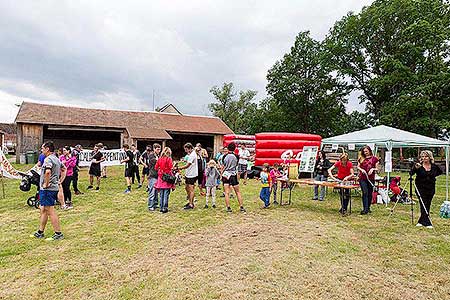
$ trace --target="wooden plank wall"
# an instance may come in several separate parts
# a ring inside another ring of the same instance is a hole
[[[28,151],[40,151],[40,148],[43,142],[43,125],[35,124],[17,124],[17,131],[18,129],[17,140],[16,160],[18,164],[20,161],[20,154],[24,154]]]

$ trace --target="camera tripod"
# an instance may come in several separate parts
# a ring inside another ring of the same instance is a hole
[[[424,209],[431,224],[433,224],[429,211],[426,208],[421,195],[414,181],[413,176],[410,172],[409,177],[409,190],[411,201],[410,199],[411,215],[411,221],[413,226],[414,224],[414,211],[413,190],[413,185],[420,204]],[[385,227],[390,218],[393,214],[398,203],[398,197],[397,199],[385,224]]]

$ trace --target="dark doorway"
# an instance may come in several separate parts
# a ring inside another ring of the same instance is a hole
[[[137,140],[137,148],[142,154],[145,150],[147,145],[154,146],[152,145],[156,143],[162,146],[162,141],[150,140]]]
[[[190,142],[195,146],[196,143],[201,143],[203,148],[206,148],[210,157],[211,157],[214,147],[214,136],[202,135],[193,135],[185,134],[169,133],[173,139],[166,142],[166,146],[170,147],[172,151],[172,157],[176,160],[178,160],[185,156],[185,153],[183,148],[184,144]]]
[[[79,144],[83,146],[83,148],[92,149],[96,143],[101,142],[108,149],[116,149],[120,148],[121,144],[121,132],[110,131],[108,130],[87,129],[77,130],[72,128],[68,129],[64,128],[48,128],[48,126],[44,126],[44,130],[43,137],[44,141],[52,140],[57,148],[63,147],[67,145],[72,146]]]

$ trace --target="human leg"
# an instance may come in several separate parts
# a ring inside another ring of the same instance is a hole
[[[153,210],[156,208],[158,201],[158,194],[155,188],[155,185],[157,181],[157,178],[155,178],[149,177],[148,192],[148,209]]]

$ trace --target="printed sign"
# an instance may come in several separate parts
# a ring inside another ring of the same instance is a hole
[[[386,151],[385,156],[385,172],[392,172],[392,151]]]
[[[331,146],[332,151],[334,151],[338,150],[338,146],[340,145],[337,144],[332,144],[332,148]]]
[[[318,146],[304,146],[303,149],[300,159],[299,173],[300,172],[313,173],[314,171],[317,154],[318,150]]]
[[[106,160],[101,163],[101,166],[110,166],[121,165],[120,161],[127,158],[127,157],[125,152],[121,149],[113,149],[109,150],[102,150],[101,152]],[[84,150],[80,153],[79,158],[79,166],[82,167],[90,166],[91,164],[92,159],[93,155],[93,151],[91,150]]]
[[[3,177],[13,179],[21,179],[21,177],[11,164],[7,159],[2,150],[0,148],[0,171]]]
[[[355,144],[348,144],[348,150],[355,150],[356,146],[355,148]]]

